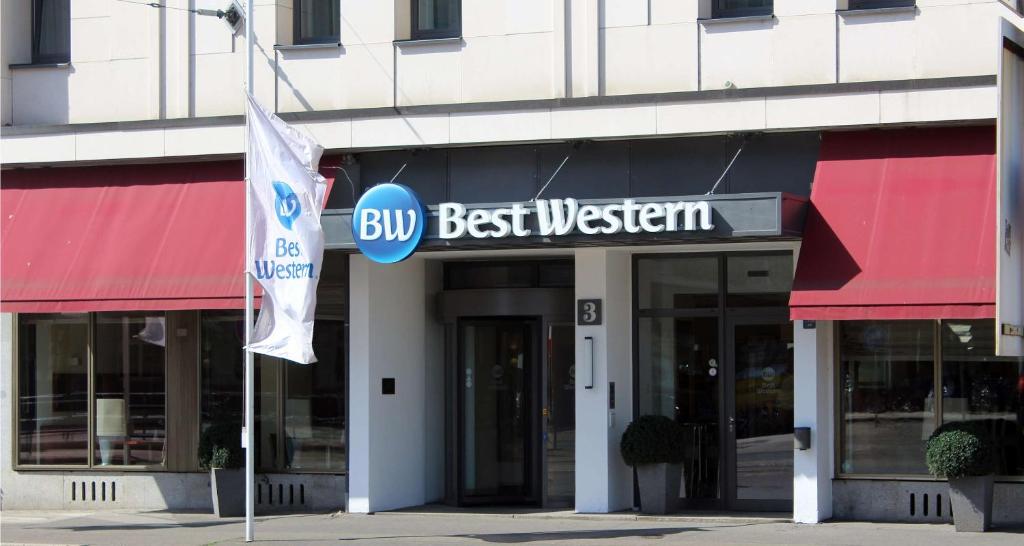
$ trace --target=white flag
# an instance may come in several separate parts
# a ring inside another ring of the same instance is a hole
[[[249,139],[246,157],[249,180],[247,188],[252,204],[249,232],[251,253],[247,258],[247,270],[263,288],[262,306],[248,348],[254,352],[307,364],[317,361],[312,348],[317,286],[321,271],[324,242],[320,219],[326,188],[326,181],[317,171],[322,149],[316,142],[265,110],[248,95],[247,117],[249,126]]]

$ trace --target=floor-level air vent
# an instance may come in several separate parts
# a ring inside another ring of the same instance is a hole
[[[256,493],[256,504],[270,508],[277,508],[300,507],[307,505],[308,500],[304,483],[280,483],[258,482]]]
[[[72,503],[85,502],[106,502],[108,503],[117,502],[118,498],[119,490],[117,482],[113,480],[76,480],[70,482],[69,498]]]
[[[945,520],[951,518],[952,514],[952,508],[949,500],[941,494],[935,493],[930,494],[926,492],[916,492],[910,491],[907,506],[908,510],[907,515],[912,519]]]

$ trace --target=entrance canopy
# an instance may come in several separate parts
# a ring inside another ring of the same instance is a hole
[[[4,171],[0,210],[2,221],[2,266],[0,270],[0,308],[6,312],[62,312],[242,308],[244,301],[244,190],[242,161],[209,163],[59,168]]]
[[[828,320],[979,318],[995,317],[995,132],[992,126],[977,127],[931,128],[824,133],[790,304],[792,319]]]

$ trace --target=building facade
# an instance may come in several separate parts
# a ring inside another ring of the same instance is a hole
[[[942,423],[982,419],[998,439],[995,523],[1024,522],[1024,363],[995,345],[1014,342],[995,324],[1002,238],[997,237],[999,177],[1022,160],[1019,128],[999,117],[1017,74],[1023,6],[1011,0],[824,1],[818,0],[279,0],[255,3],[255,97],[327,148],[319,168],[332,186],[322,218],[327,246],[319,289],[313,366],[257,358],[258,509],[378,511],[427,504],[571,507],[580,512],[610,512],[637,507],[633,470],[619,456],[619,439],[633,418],[654,413],[673,418],[687,430],[679,509],[790,511],[800,523],[836,518],[909,521],[949,521],[947,485],[927,475],[923,442]],[[209,509],[209,480],[196,453],[205,433],[242,421],[243,184],[245,39],[227,20],[195,11],[227,9],[229,0],[166,0],[161,8],[125,1],[20,0],[2,3],[2,214],[0,466],[4,507]],[[386,182],[401,183],[428,210],[422,240],[411,256],[394,264],[360,251],[357,205],[368,190]],[[1006,252],[1024,243],[1007,229]],[[810,440],[794,450],[795,429]]]

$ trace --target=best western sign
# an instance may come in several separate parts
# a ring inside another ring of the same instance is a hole
[[[706,201],[691,202],[683,201],[660,203],[655,202],[639,204],[634,199],[624,199],[620,204],[582,205],[575,199],[536,200],[536,208],[533,212],[519,203],[507,208],[485,209],[469,209],[460,203],[443,203],[438,206],[439,222],[439,238],[444,239],[457,239],[467,236],[477,238],[529,237],[535,232],[527,226],[528,216],[536,214],[537,235],[546,237],[567,235],[575,231],[587,235],[627,233],[656,233],[666,231],[705,231],[713,229],[710,207]]]
[[[384,263],[399,262],[418,250],[449,250],[479,248],[520,248],[545,246],[609,245],[732,240],[738,237],[766,239],[775,238],[795,239],[801,234],[807,202],[806,198],[780,193],[729,194],[720,196],[642,197],[579,200],[574,198],[542,199],[526,202],[464,204],[451,201],[425,207],[414,191],[404,185],[388,183],[372,187],[365,192],[353,209],[326,210],[321,217],[329,249],[357,249],[372,260]]]

